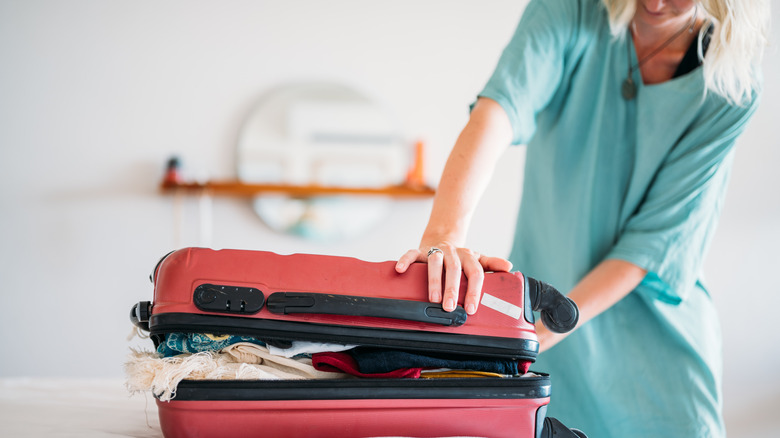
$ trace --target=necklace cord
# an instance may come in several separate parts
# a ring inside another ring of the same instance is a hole
[[[694,28],[698,10],[698,5],[694,5],[694,13],[690,23],[688,23],[668,39],[661,45],[655,49],[649,54],[644,56],[641,60],[638,59],[636,66],[631,66],[630,59],[630,46],[627,44],[629,59],[628,77],[630,78],[635,70],[637,70],[647,61],[669,45],[687,29],[691,32]]]

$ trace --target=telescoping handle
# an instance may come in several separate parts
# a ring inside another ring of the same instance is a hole
[[[305,313],[310,314],[325,314],[355,316],[377,317],[429,323],[455,327],[463,325],[466,321],[467,315],[464,309],[459,306],[452,312],[447,312],[442,309],[441,304],[415,301],[319,293],[297,292],[275,292],[270,295],[266,302],[267,309],[272,313],[279,314]]]
[[[575,328],[579,318],[579,312],[575,303],[570,299],[565,296],[552,286],[544,282],[526,276],[527,285],[531,302],[532,310],[541,312],[541,318],[544,325],[550,330],[556,333],[565,333]]]

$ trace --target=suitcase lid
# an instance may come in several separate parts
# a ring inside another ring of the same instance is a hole
[[[415,262],[404,274],[396,274],[394,261],[375,263],[352,258],[309,254],[282,255],[261,251],[186,248],[170,253],[159,262],[152,275],[155,288],[153,303],[139,303],[134,308],[130,319],[149,330],[158,342],[165,333],[179,332],[247,335],[270,341],[304,340],[467,355],[508,358],[534,361],[538,351],[532,307],[534,302],[558,303],[554,317],[542,315],[545,322],[563,319],[571,323],[571,309],[559,310],[561,301],[550,300],[555,295],[543,286],[549,286],[518,273],[495,272],[486,274],[483,284],[480,311],[468,317],[463,309],[463,292],[456,312],[444,312],[441,305],[427,302],[427,265]],[[461,281],[461,291],[466,291],[466,276]],[[565,305],[571,301],[561,296]]]

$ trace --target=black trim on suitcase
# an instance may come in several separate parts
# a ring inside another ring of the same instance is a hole
[[[482,356],[534,361],[538,353],[539,343],[534,340],[419,331],[381,328],[347,326],[298,322],[183,313],[164,313],[150,316],[149,324],[150,331],[154,338],[162,334],[176,332],[227,334],[254,336],[264,340],[298,340],[360,345],[376,347]]]
[[[183,380],[177,385],[175,401],[216,401],[220,400],[239,401],[270,400],[336,400],[359,399],[536,399],[550,396],[550,381],[549,376],[541,374],[537,377],[424,379],[349,379],[262,381],[252,380],[224,381],[203,381]]]
[[[174,250],[167,253],[167,254],[160,258],[149,277],[151,283],[154,284],[156,279],[156,275],[159,268],[162,263],[168,256],[172,254],[172,253],[176,251]]]

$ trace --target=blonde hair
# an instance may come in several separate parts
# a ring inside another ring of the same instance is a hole
[[[706,55],[703,56],[703,72],[706,88],[723,97],[733,104],[743,104],[750,100],[753,91],[758,88],[758,69],[764,49],[768,45],[769,35],[770,9],[768,0],[700,0],[695,3],[699,6],[699,11],[714,27]],[[633,18],[636,8],[636,0],[601,0],[607,9],[612,35],[622,36]],[[698,35],[701,42],[706,25]],[[702,58],[701,43],[698,57]]]

